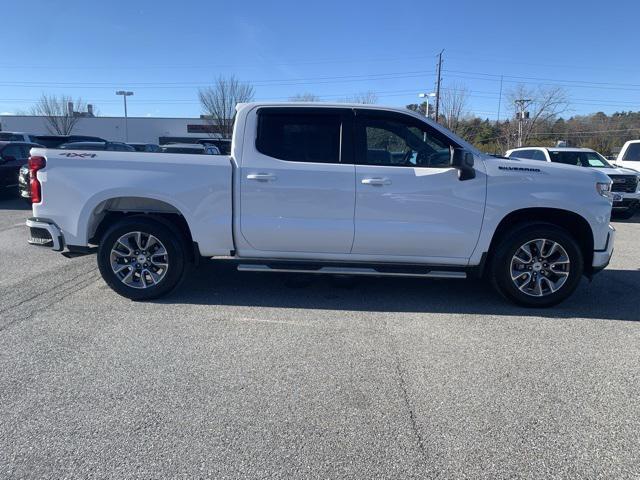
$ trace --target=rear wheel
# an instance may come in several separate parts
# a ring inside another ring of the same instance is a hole
[[[132,300],[144,300],[156,298],[168,293],[178,285],[184,276],[186,259],[184,244],[179,234],[164,224],[144,217],[131,217],[118,222],[107,231],[99,245],[98,254],[98,265],[104,281],[117,293]]]
[[[518,229],[504,238],[496,248],[491,268],[493,284],[501,294],[518,304],[529,307],[546,307],[555,305],[563,301],[573,293],[579,284],[584,269],[583,258],[579,245],[565,230],[554,225],[539,224]]]

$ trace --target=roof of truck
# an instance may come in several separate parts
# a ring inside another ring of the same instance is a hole
[[[561,151],[570,152],[594,152],[595,150],[589,148],[575,147],[557,147],[535,146],[530,146],[526,147],[519,147],[509,150],[512,151],[526,150],[535,149],[545,149],[550,151],[554,151],[563,152]]]

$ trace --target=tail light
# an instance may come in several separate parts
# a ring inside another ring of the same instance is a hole
[[[37,177],[37,172],[46,166],[46,160],[44,157],[36,156],[31,156],[28,161],[29,172],[30,186],[31,199],[32,203],[40,203],[42,200],[41,185]]]

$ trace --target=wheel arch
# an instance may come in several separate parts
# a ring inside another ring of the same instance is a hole
[[[106,231],[115,223],[124,218],[128,217],[141,216],[147,218],[152,218],[164,224],[180,235],[190,253],[191,260],[196,260],[200,257],[197,245],[194,241],[188,218],[181,209],[162,199],[137,196],[115,196],[99,201],[88,213],[86,231],[88,242],[95,245],[99,244]]]
[[[554,225],[565,229],[576,241],[580,247],[584,262],[584,271],[588,276],[592,271],[594,248],[594,234],[589,222],[582,216],[574,212],[566,210],[546,207],[534,207],[516,210],[508,214],[499,222],[489,246],[488,255],[489,259],[504,237],[515,228],[521,225],[537,223]]]

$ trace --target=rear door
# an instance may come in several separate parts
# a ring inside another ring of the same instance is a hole
[[[472,253],[478,240],[484,211],[486,192],[486,179],[482,162],[476,160],[476,177],[468,180],[460,180],[456,169],[449,166],[450,148],[459,146],[442,133],[416,118],[399,113],[370,110],[357,110],[355,123],[356,167],[356,193],[355,238],[352,253],[390,257],[421,258],[420,262],[463,264]]]
[[[278,252],[278,256],[293,256],[297,253],[349,254],[352,246],[354,234],[355,182],[355,167],[352,162],[351,119],[353,114],[351,109],[295,107],[263,107],[248,115],[245,127],[242,160],[239,168],[240,182],[240,229],[242,237],[251,249],[267,252]]]

